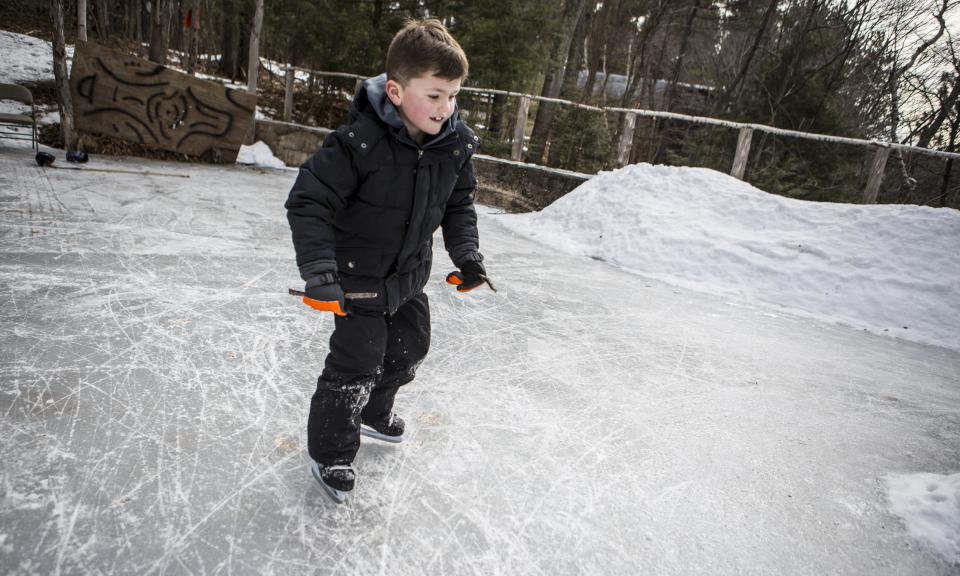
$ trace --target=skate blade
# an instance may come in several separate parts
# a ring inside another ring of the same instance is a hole
[[[361,425],[360,431],[361,435],[387,442],[397,444],[403,442],[403,435],[395,436],[391,436],[383,434],[365,425]]]
[[[342,504],[345,502],[348,493],[334,488],[326,484],[321,477],[318,464],[316,462],[312,462],[310,467],[312,474],[323,489],[326,495],[337,504]]]

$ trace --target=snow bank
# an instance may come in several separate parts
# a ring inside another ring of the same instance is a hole
[[[769,194],[732,177],[708,169],[639,165],[602,173],[538,213],[499,216],[508,227],[568,252],[603,260],[642,275],[689,288],[772,303],[799,314],[842,323],[919,342],[960,349],[960,258],[956,257],[960,239],[960,211],[905,205],[857,205],[807,202]]]
[[[236,163],[240,164],[261,166],[272,168],[285,168],[286,166],[283,161],[275,157],[268,145],[261,141],[257,141],[251,146],[242,145],[237,157]]]
[[[960,564],[960,473],[949,475],[941,475],[925,473],[895,476],[888,478],[888,496],[891,511],[902,519],[911,535],[942,556],[949,562]]]

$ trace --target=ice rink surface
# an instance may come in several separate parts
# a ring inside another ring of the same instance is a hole
[[[429,293],[433,317],[433,346],[415,381],[400,391],[397,410],[408,421],[408,439],[399,447],[366,441],[357,458],[358,486],[348,503],[338,508],[325,497],[309,473],[305,448],[305,416],[333,322],[285,294],[288,287],[301,287],[282,205],[296,172],[96,158],[86,167],[188,174],[188,178],[38,168],[27,150],[0,142],[0,554],[0,572],[7,574],[547,574],[943,575],[960,573],[960,567],[921,545],[888,510],[887,478],[904,473],[950,474],[960,468],[960,353],[782,314],[777,309],[684,290],[621,271],[601,262],[568,256],[507,231],[488,208],[480,207],[481,244],[499,293],[454,294],[441,280],[452,267],[439,241]]]

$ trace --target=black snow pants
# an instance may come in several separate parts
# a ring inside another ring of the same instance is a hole
[[[399,307],[395,314],[389,316],[382,311],[369,311],[360,307],[352,308],[349,317],[335,317],[335,328],[330,339],[330,350],[311,402],[308,420],[308,452],[312,459],[323,464],[344,464],[352,462],[360,446],[360,422],[382,422],[389,418],[398,388],[414,379],[416,370],[428,351],[430,340],[430,323],[429,304],[426,294],[420,293]]]

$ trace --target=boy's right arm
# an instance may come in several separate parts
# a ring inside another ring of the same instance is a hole
[[[302,166],[285,204],[296,253],[296,260],[302,278],[306,281],[321,275],[337,272],[334,228],[332,224],[333,215],[346,205],[348,199],[356,190],[359,179],[352,150],[340,138],[338,133],[334,132],[327,136],[323,144]]]

